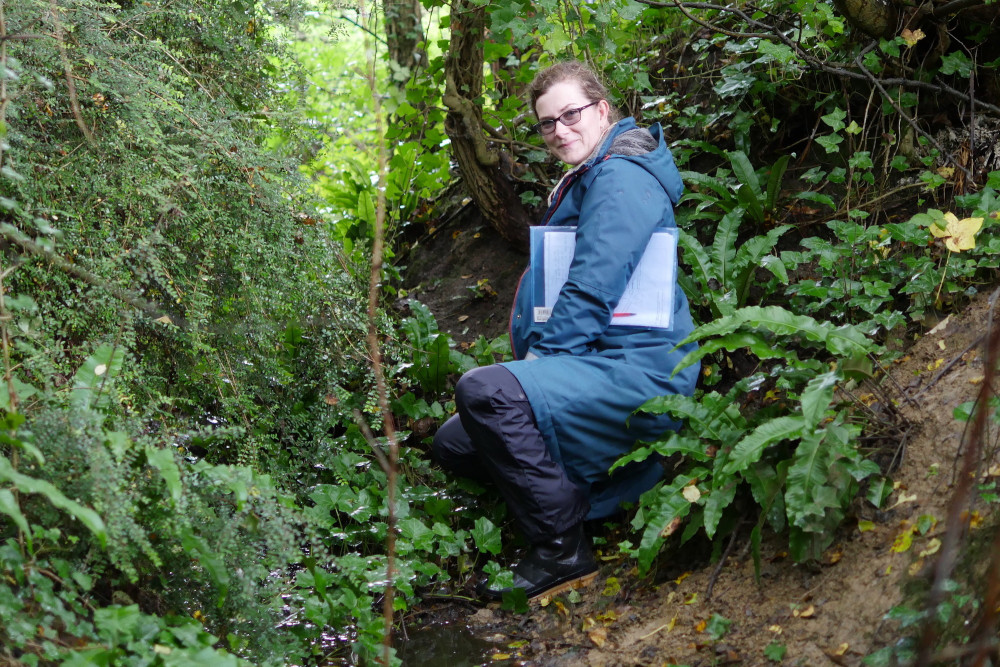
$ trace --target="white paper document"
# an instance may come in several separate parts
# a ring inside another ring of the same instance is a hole
[[[678,233],[676,229],[658,229],[654,233],[616,308],[611,326],[671,328],[676,277]],[[534,320],[537,324],[548,320],[561,289],[567,279],[575,248],[576,231],[574,227],[556,226],[552,227],[536,227],[531,229],[531,256],[533,267]]]

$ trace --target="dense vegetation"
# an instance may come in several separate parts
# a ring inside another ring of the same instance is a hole
[[[883,439],[867,437],[879,372],[933,317],[962,306],[978,289],[996,282],[1000,256],[1000,108],[1000,43],[991,36],[999,5],[989,2],[894,4],[775,2],[725,7],[701,3],[430,0],[346,9],[315,0],[118,0],[0,0],[0,327],[5,385],[0,450],[0,664],[303,664],[344,648],[378,661],[384,628],[379,602],[404,610],[434,586],[461,595],[475,565],[498,577],[503,507],[458,512],[479,488],[447,480],[426,460],[426,423],[446,416],[454,374],[509,354],[505,340],[484,340],[460,353],[427,309],[414,301],[405,317],[392,310],[402,269],[391,260],[434,216],[457,173],[486,216],[516,244],[558,172],[532,136],[520,91],[538,68],[563,55],[586,58],[605,73],[621,108],[647,122],[663,122],[689,189],[679,210],[686,289],[695,310],[705,377],[695,399],[663,397],[645,407],[686,417],[692,428],[659,443],[644,443],[630,458],[662,453],[676,463],[673,478],[647,494],[633,514],[634,539],[613,545],[648,573],[662,551],[696,538],[718,548],[741,529],[755,545],[766,530],[787,536],[793,556],[808,561],[823,551],[857,494],[880,506],[892,484]],[[395,597],[385,595],[389,562]],[[386,263],[371,261],[383,241]]]

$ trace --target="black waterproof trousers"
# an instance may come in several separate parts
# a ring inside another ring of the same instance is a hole
[[[440,464],[455,474],[495,484],[521,527],[529,543],[535,544],[562,533],[583,520],[589,510],[589,503],[584,493],[568,479],[560,465],[553,460],[538,428],[528,400],[518,380],[501,365],[475,368],[462,376],[456,387],[457,413],[440,428],[433,440],[433,455]]]

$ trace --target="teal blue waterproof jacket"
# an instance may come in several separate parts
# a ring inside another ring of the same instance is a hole
[[[511,342],[516,361],[504,364],[522,385],[552,457],[562,465],[570,479],[588,494],[591,504],[589,519],[612,515],[621,502],[632,502],[662,478],[663,468],[655,457],[607,474],[613,462],[633,449],[637,441],[651,441],[682,425],[665,415],[633,414],[647,399],[668,394],[693,394],[700,366],[690,366],[673,376],[674,367],[694,345],[673,349],[693,328],[687,298],[675,284],[674,323],[671,330],[609,326],[616,306],[655,228],[676,227],[673,211],[684,187],[658,124],[644,131],[629,117],[614,125],[593,156],[567,174],[553,192],[542,225],[576,225],[576,247],[568,278],[546,323],[534,324],[530,300],[532,273],[530,265],[521,280],[510,317]],[[636,149],[636,136],[645,141],[645,147]]]

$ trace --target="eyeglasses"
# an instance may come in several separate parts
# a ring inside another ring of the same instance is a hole
[[[532,126],[532,129],[544,135],[552,134],[556,128],[556,122],[561,123],[566,126],[573,126],[581,120],[582,111],[599,103],[599,100],[581,107],[570,109],[566,111],[556,118],[543,120]]]

